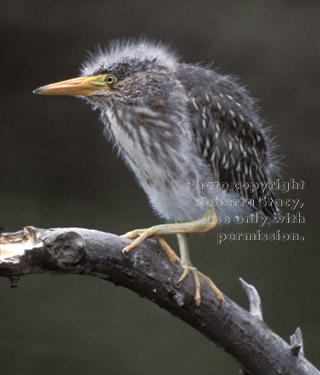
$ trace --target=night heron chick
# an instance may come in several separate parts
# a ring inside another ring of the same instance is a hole
[[[126,163],[136,176],[139,183],[146,193],[153,208],[167,223],[149,228],[131,231],[124,236],[135,240],[122,251],[127,253],[148,237],[156,237],[171,260],[180,262],[184,270],[178,282],[182,281],[190,272],[193,276],[195,287],[194,301],[200,305],[200,279],[204,280],[212,289],[219,300],[223,300],[222,294],[210,279],[191,265],[186,234],[205,232],[215,228],[219,218],[233,218],[238,215],[248,215],[254,212],[271,217],[277,213],[269,183],[276,166],[272,143],[255,108],[254,102],[248,95],[245,89],[241,87],[231,78],[208,68],[180,62],[176,55],[165,46],[144,40],[135,42],[115,42],[105,51],[100,51],[83,64],[80,77],[40,87],[33,93],[45,95],[70,95],[83,97],[100,111],[106,134],[118,147]],[[177,233],[181,261],[161,236]],[[261,200],[270,203],[261,205]]]

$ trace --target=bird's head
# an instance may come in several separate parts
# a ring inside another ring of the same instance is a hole
[[[115,41],[105,50],[99,49],[96,54],[90,54],[89,59],[82,65],[80,77],[66,80],[40,87],[34,91],[35,94],[46,95],[67,95],[84,97],[90,102],[96,106],[106,106],[114,100],[118,100],[131,104],[138,103],[151,96],[159,90],[172,82],[171,74],[175,68],[177,63],[177,57],[166,46],[145,40],[137,41]]]

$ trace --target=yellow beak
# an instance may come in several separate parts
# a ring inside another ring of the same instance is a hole
[[[99,91],[106,90],[110,90],[110,88],[104,79],[106,75],[94,75],[96,76],[84,77],[80,77],[67,80],[43,86],[33,91],[34,94],[45,95],[60,95],[83,96],[89,96]]]

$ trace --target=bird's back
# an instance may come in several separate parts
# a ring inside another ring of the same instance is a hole
[[[240,86],[231,77],[219,74],[211,69],[206,69],[199,66],[183,64],[177,70],[177,77],[184,87],[189,99],[189,110],[191,125],[195,138],[199,155],[210,167],[212,171],[212,180],[224,185],[222,191],[216,189],[215,193],[221,195],[222,199],[236,199],[240,197],[247,209],[249,203],[251,212],[258,211],[268,216],[272,216],[277,213],[277,208],[274,202],[273,194],[268,184],[277,170],[276,158],[273,152],[273,147],[267,130],[263,127],[263,123],[256,110],[254,100],[249,97],[245,89]],[[214,190],[206,193],[208,197],[214,196]],[[249,211],[238,208],[238,213]],[[198,186],[203,183],[208,181],[200,181]]]

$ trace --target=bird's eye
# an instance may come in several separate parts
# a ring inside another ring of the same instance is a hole
[[[107,83],[109,84],[107,85],[113,85],[116,81],[116,77],[114,75],[110,74],[108,74],[107,76],[106,74],[105,81]]]

